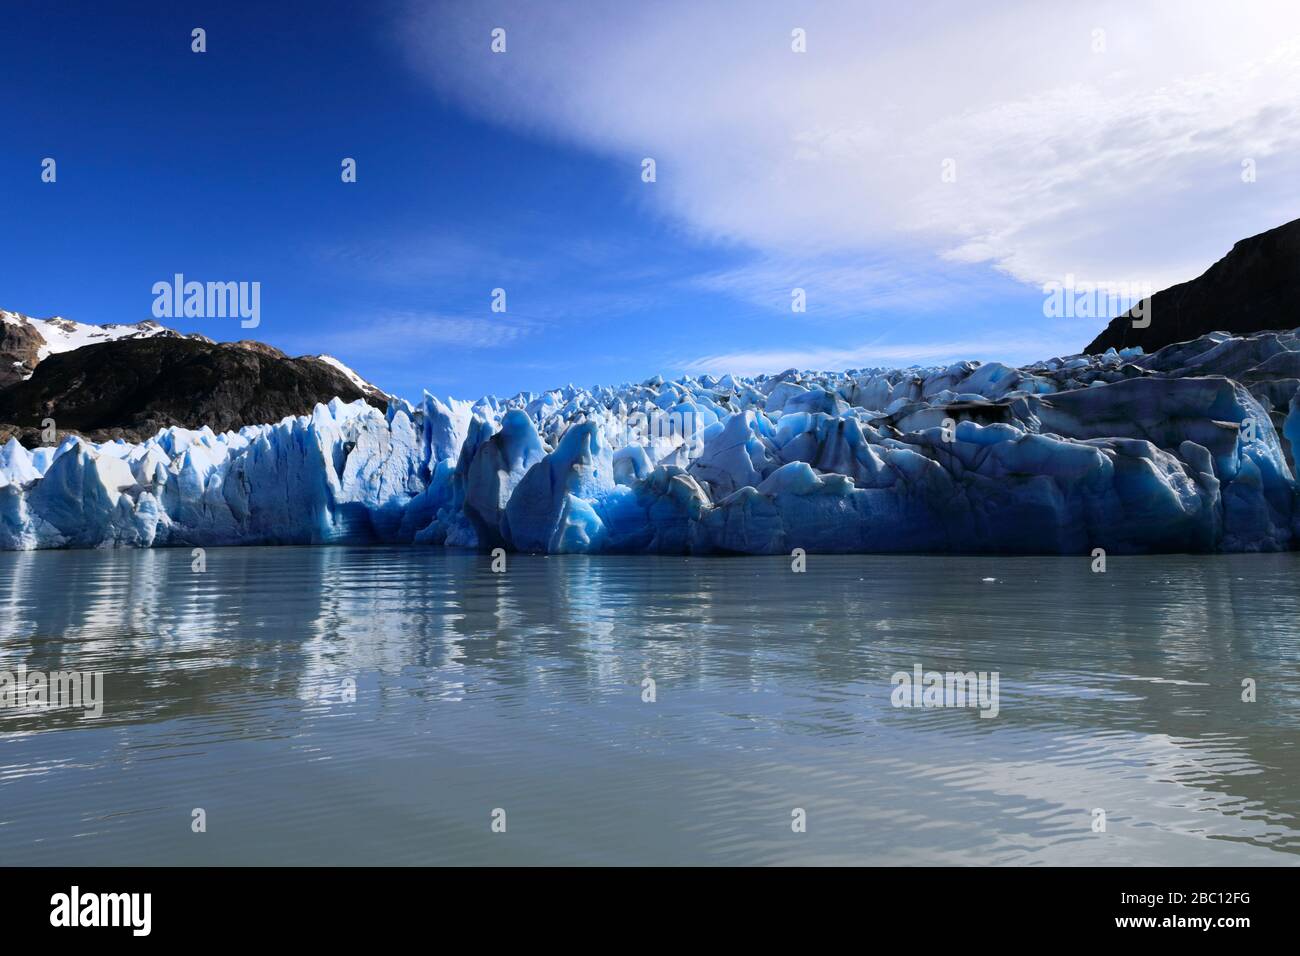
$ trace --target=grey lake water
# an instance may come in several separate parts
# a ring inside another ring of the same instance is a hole
[[[792,573],[789,558],[512,557],[501,575],[486,556],[422,548],[210,548],[205,572],[192,571],[189,550],[0,553],[0,669],[102,671],[104,713],[0,707],[0,858],[7,864],[1297,864],[1300,856],[1300,555],[1112,557],[1104,574],[1091,573],[1089,558],[809,556],[807,573]],[[927,670],[998,672],[997,716],[969,707],[893,707],[891,674]],[[1255,702],[1242,701],[1244,679],[1256,681]],[[193,832],[200,807],[207,830]]]

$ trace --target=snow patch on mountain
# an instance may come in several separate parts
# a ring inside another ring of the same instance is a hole
[[[387,394],[362,377],[354,370],[335,357],[327,354],[320,354],[312,357],[336,369],[348,378],[351,383],[364,393],[387,398]]]

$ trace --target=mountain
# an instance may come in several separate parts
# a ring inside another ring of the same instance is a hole
[[[12,332],[9,342],[19,344],[36,360],[29,376],[0,389],[0,441],[15,435],[28,447],[49,443],[38,440],[43,420],[52,418],[60,435],[70,432],[98,441],[120,438],[142,442],[172,424],[192,429],[207,426],[219,432],[308,413],[316,405],[337,397],[349,402],[360,398],[381,409],[387,406],[388,396],[329,355],[292,358],[274,347],[254,341],[216,343],[201,336],[184,336],[150,322],[134,326],[77,326],[62,337],[46,338],[51,320],[4,324]],[[43,339],[35,344],[29,335],[33,328]],[[97,343],[65,347],[71,341]]]
[[[1191,340],[1215,330],[1242,336],[1268,330],[1284,330],[1300,325],[1300,220],[1296,220],[1236,243],[1230,252],[1199,277],[1156,293],[1150,300],[1150,326],[1134,329],[1129,312],[1116,318],[1084,349],[1087,354],[1100,354],[1107,349],[1140,346],[1148,353],[1173,343]]]

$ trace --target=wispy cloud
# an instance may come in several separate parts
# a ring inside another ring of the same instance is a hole
[[[1009,350],[1005,344],[985,339],[978,340],[896,343],[878,342],[843,348],[823,347],[733,351],[675,363],[674,367],[688,374],[710,374],[718,376],[729,373],[743,375],[772,374],[786,369],[838,371],[853,368],[893,368],[914,365],[943,365],[965,359],[1025,363],[1054,355],[1070,354],[1078,350],[1078,341],[1042,338],[1018,341]]]
[[[790,313],[795,289],[803,291],[807,318],[812,321],[895,313],[902,311],[924,311],[978,299],[985,282],[975,269],[956,268],[919,252],[907,264],[881,256],[830,254],[819,256],[773,254],[758,256],[742,265],[697,276],[692,282],[695,287],[725,294],[774,311]]]
[[[358,315],[336,320],[301,343],[312,351],[338,355],[350,363],[378,360],[389,362],[426,361],[440,348],[470,349],[499,349],[513,344],[536,331],[535,323],[505,314],[494,314],[491,318],[451,315],[427,312],[387,312],[375,315]]]
[[[315,250],[315,258],[328,269],[342,269],[359,278],[391,286],[418,286],[475,276],[487,276],[497,281],[516,281],[534,276],[538,269],[537,263],[502,253],[503,242],[482,242],[445,232],[436,232],[399,238],[355,238],[324,245]]]
[[[415,6],[401,39],[409,58],[445,95],[486,119],[598,150],[628,165],[630,185],[644,155],[658,162],[658,181],[637,194],[645,204],[702,237],[737,242],[758,252],[759,266],[860,256],[858,279],[832,268],[819,277],[848,295],[877,291],[911,268],[928,268],[938,258],[983,265],[1035,285],[1072,273],[1086,280],[1148,281],[1159,287],[1195,275],[1237,240],[1300,214],[1300,48],[1300,6],[1290,0],[1105,2],[1060,6],[1022,0],[995,6],[932,0],[899,6],[832,0],[805,8],[771,0],[736,6],[682,1],[649,5],[517,2]],[[714,276],[741,295],[769,294],[760,275]],[[496,25],[508,29],[508,54],[492,55],[486,38]],[[807,53],[790,51],[793,27],[807,30]],[[1246,160],[1255,163],[1255,182],[1241,179]],[[952,160],[956,178],[942,179],[944,160]]]

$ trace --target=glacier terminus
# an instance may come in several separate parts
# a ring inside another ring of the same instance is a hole
[[[56,447],[26,448],[14,439],[0,450],[0,549],[370,543],[413,544],[542,553],[776,554],[802,548],[809,552],[1027,553],[1275,551],[1295,548],[1300,537],[1292,448],[1300,435],[1300,336],[1291,331],[1241,336],[1213,333],[1145,355],[1140,348],[1052,359],[1020,368],[963,361],[946,367],[784,373],[750,378],[705,376],[467,401],[390,401],[386,412],[360,401],[319,403],[311,414],[223,433],[172,427],[139,444],[68,438]]]

